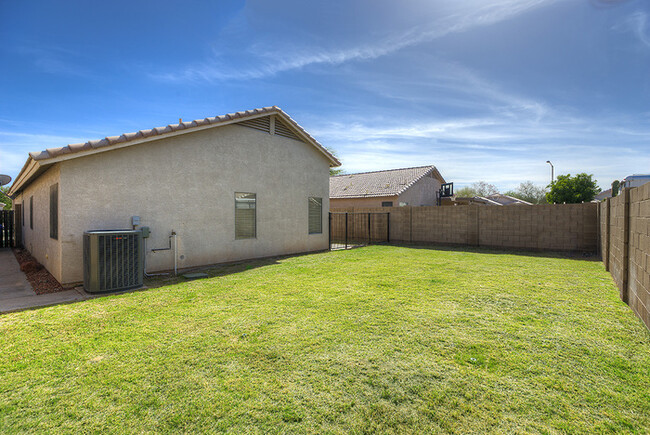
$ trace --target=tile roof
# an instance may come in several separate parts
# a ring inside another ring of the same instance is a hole
[[[243,120],[261,115],[281,114],[287,120],[300,132],[321,149],[332,161],[338,163],[334,166],[340,165],[335,157],[330,153],[311,136],[296,122],[277,106],[272,106],[250,110],[237,112],[224,115],[199,119],[193,121],[167,125],[163,127],[157,127],[150,129],[140,130],[137,132],[127,133],[117,136],[111,136],[96,140],[91,140],[84,143],[69,144],[63,147],[51,148],[38,152],[30,152],[29,154],[32,159],[37,161],[44,160],[64,155],[87,151],[124,143],[144,138],[155,136],[159,136],[178,131],[190,129],[202,126],[224,123],[235,120]]]
[[[302,139],[318,149],[330,162],[331,167],[340,166],[340,162],[324,147],[310,135],[295,121],[279,107],[271,106],[250,110],[237,112],[219,116],[211,117],[159,127],[124,134],[117,136],[111,136],[96,140],[91,140],[83,143],[71,144],[62,147],[52,148],[37,152],[30,152],[27,160],[10,189],[10,196],[13,196],[39,176],[44,169],[62,159],[80,157],[92,152],[109,151],[113,146],[118,147],[134,145],[147,140],[155,140],[168,134],[187,131],[194,129],[237,123],[266,116],[276,115],[295,130]]]
[[[444,180],[435,167],[436,166],[424,166],[420,167],[405,168],[371,172],[353,174],[339,175],[330,177],[330,198],[373,197],[399,195],[420,179],[433,172],[436,177],[444,183]]]

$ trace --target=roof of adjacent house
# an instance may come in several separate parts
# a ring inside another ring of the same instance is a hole
[[[604,190],[599,193],[595,196],[595,199],[600,200],[607,198],[612,197],[612,188],[610,188],[605,190]]]
[[[507,195],[503,194],[495,194],[493,195],[488,195],[486,198],[499,204],[500,205],[532,205],[532,203]]]
[[[488,205],[498,206],[515,205],[533,205],[526,201],[506,195],[502,194],[495,194],[493,195],[484,196],[464,197],[456,197],[454,202],[463,203],[478,203]]]
[[[286,113],[276,106],[272,106],[250,110],[243,111],[186,122],[182,122],[120,135],[107,137],[82,143],[70,144],[62,147],[52,148],[37,152],[30,152],[26,162],[10,189],[9,194],[14,195],[24,188],[50,165],[61,161],[138,144],[168,137],[219,126],[234,124],[269,116],[275,115],[284,121],[284,127],[289,129],[298,139],[314,146],[329,160],[331,167],[340,166],[340,162],[324,147],[310,135]],[[285,132],[280,134],[285,136],[290,133]]]
[[[422,167],[405,168],[370,172],[340,175],[330,177],[330,198],[378,197],[383,196],[392,196],[399,195],[405,191],[419,180],[430,174],[439,179],[441,183],[445,183],[445,181],[438,171],[435,166],[420,166]]]

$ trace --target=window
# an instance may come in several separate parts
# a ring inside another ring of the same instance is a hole
[[[50,238],[54,239],[58,239],[58,184],[53,184],[55,185],[50,186]]]
[[[308,230],[309,234],[322,234],[322,198],[310,197],[308,204]]]
[[[239,239],[256,238],[256,193],[235,193],[235,238]]]
[[[382,207],[393,207],[393,202],[391,201],[383,201],[382,203]]]
[[[31,195],[29,204],[30,208],[30,229],[34,230],[33,229],[33,195],[32,197]]]
[[[22,225],[24,228],[25,224],[25,211],[24,198],[22,201],[21,211],[22,209],[21,217]]]

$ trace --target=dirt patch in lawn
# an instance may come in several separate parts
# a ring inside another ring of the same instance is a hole
[[[20,249],[15,249],[13,250],[21,269],[25,274],[27,279],[32,286],[36,294],[46,294],[59,292],[64,290],[58,281],[46,270],[44,266],[37,261],[28,251]]]

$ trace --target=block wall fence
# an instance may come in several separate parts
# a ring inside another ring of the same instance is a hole
[[[619,290],[621,299],[628,304],[637,316],[650,328],[650,182],[636,188],[624,189],[619,196],[607,200],[599,204],[599,240],[601,256],[605,267],[611,274]]]
[[[331,212],[390,213],[390,242],[423,243],[478,246],[532,250],[597,251],[598,243],[598,205],[594,203],[576,204],[495,207],[473,205],[449,207],[421,207],[347,208],[332,209]],[[372,230],[383,235],[389,229],[376,227]],[[344,220],[333,220],[333,225],[344,224]],[[345,231],[332,227],[332,233]],[[387,225],[386,221],[379,221],[378,226]]]

